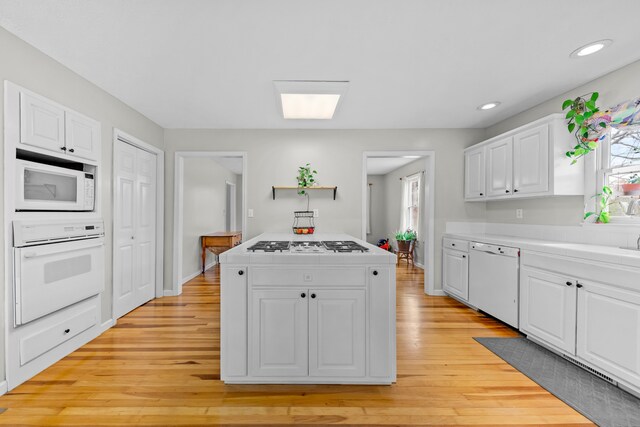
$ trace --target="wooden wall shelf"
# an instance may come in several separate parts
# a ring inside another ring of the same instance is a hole
[[[336,198],[337,190],[338,186],[319,186],[307,187],[287,186],[272,186],[272,196],[274,201],[276,197],[276,190],[297,190],[301,189],[308,190],[333,190],[333,200],[337,199]]]

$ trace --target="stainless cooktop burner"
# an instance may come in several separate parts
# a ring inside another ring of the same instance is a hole
[[[345,253],[348,252],[365,252],[369,251],[369,249],[353,241],[323,241],[322,243],[329,251]]]
[[[368,252],[369,249],[353,241],[264,241],[259,241],[247,249],[247,251],[254,252],[279,252],[302,253],[324,253],[331,252],[335,253]]]
[[[289,251],[290,243],[289,241],[260,241],[255,244],[247,249],[248,251],[257,252],[255,251],[268,252],[282,252]]]

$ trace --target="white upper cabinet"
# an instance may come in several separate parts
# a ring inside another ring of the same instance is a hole
[[[99,158],[100,143],[100,137],[99,133],[100,127],[99,123],[94,120],[68,110],[65,114],[66,150],[68,154],[90,160],[96,160]]]
[[[58,153],[63,153],[65,148],[64,135],[64,109],[59,107],[40,98],[26,93],[20,93],[20,141],[21,143],[57,152]]]
[[[546,193],[549,188],[549,134],[548,125],[545,124],[515,135],[513,139],[513,192],[523,194]]]
[[[568,195],[584,195],[584,166],[582,160],[571,166],[571,160],[564,155],[575,145],[574,137],[567,132],[564,119],[562,114],[553,114],[465,149],[465,201],[480,201],[516,198]],[[478,169],[483,161],[479,158],[483,156],[484,166],[484,189],[477,183],[482,174]],[[485,196],[480,196],[481,191]]]
[[[465,152],[465,199],[479,199],[484,198],[486,194],[485,189],[485,147],[484,146]]]
[[[98,161],[100,157],[100,123],[45,98],[26,91],[20,91],[20,143],[25,144],[24,149],[39,152],[43,154],[49,152],[59,157],[81,161]]]
[[[490,143],[486,147],[486,153],[487,159],[486,163],[487,185],[487,194],[489,197],[494,196],[510,195],[512,187],[513,144],[513,139],[510,137]]]

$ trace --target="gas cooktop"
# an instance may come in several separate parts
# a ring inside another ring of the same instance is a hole
[[[330,252],[339,253],[362,252],[360,253],[368,252],[369,249],[353,241],[264,241],[259,241],[247,249],[247,251],[254,252],[268,252],[311,253],[325,253]]]

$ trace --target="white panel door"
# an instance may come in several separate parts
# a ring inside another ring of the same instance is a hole
[[[336,290],[321,289],[310,290],[309,311],[309,376],[336,376],[343,377],[364,376],[366,371],[365,356],[366,333],[365,318],[365,290]]]
[[[251,328],[250,337],[251,347],[250,376],[308,376],[308,291],[304,289],[288,289],[286,290],[253,290],[251,297]]]
[[[444,291],[461,299],[467,302],[469,295],[469,289],[468,284],[469,280],[468,275],[468,255],[462,252],[453,250],[445,249],[443,252],[443,289]]]
[[[66,152],[70,155],[90,160],[98,160],[100,153],[100,126],[98,122],[76,113],[68,111],[65,114],[65,132]]]
[[[115,250],[114,261],[114,314],[118,318],[155,297],[155,278],[156,194],[156,160],[154,155],[124,142],[117,141],[115,152],[115,169],[116,179],[115,198],[114,237]]]
[[[486,180],[485,176],[486,172],[485,161],[485,147],[481,147],[476,149],[465,152],[465,199],[476,199],[485,197],[485,190]]]
[[[26,144],[42,148],[53,151],[57,153],[64,153],[65,149],[64,132],[64,111],[63,109],[40,98],[21,92],[20,97],[20,142]]]
[[[549,135],[548,125],[542,125],[518,134],[514,136],[513,145],[513,174],[514,178],[513,187],[513,192],[519,194],[543,193],[549,190]]]
[[[486,170],[487,175],[486,188],[488,196],[507,196],[511,194],[512,184],[513,148],[513,139],[510,137],[505,139],[499,140],[489,144],[486,147]]]
[[[520,329],[526,333],[535,337],[575,356],[576,346],[576,329],[577,289],[574,281],[568,278],[530,268],[524,267],[521,269],[520,292]]]
[[[640,293],[632,292],[609,286],[588,282],[581,282],[578,292],[577,355],[583,359],[611,374],[636,385],[640,384]]]

